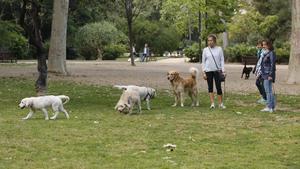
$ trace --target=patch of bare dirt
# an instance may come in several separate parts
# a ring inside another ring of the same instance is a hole
[[[110,86],[116,84],[132,84],[149,86],[160,89],[166,89],[170,88],[169,82],[166,77],[167,72],[170,70],[176,70],[180,72],[183,77],[188,76],[188,71],[190,67],[197,67],[200,71],[200,77],[198,78],[200,91],[207,91],[207,84],[202,78],[202,73],[200,63],[185,63],[183,59],[167,59],[154,62],[137,62],[135,66],[130,66],[130,62],[106,61],[67,61],[67,68],[70,74],[71,75],[65,77],[52,75],[49,75],[49,81],[54,80],[67,80],[81,83]],[[252,73],[249,80],[240,79],[243,65],[237,64],[226,64],[225,67],[227,75],[226,86],[226,92],[231,92],[244,94],[249,93],[258,93],[255,84],[255,78]],[[19,61],[18,64],[0,64],[0,77],[18,77],[36,79],[38,74],[37,75],[36,61]],[[275,93],[296,95],[300,94],[300,85],[290,85],[286,84],[286,80],[288,71],[288,65],[277,65],[277,77],[275,85]]]

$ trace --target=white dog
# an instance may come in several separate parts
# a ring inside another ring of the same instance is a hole
[[[60,111],[65,113],[66,118],[70,119],[69,118],[69,116],[66,110],[64,109],[63,104],[65,104],[70,100],[68,96],[62,95],[56,96],[51,95],[47,96],[31,97],[22,99],[19,105],[20,108],[22,109],[26,107],[30,107],[30,111],[27,116],[22,119],[26,120],[30,118],[31,118],[36,109],[39,109],[43,111],[45,116],[45,120],[49,120],[48,113],[46,108],[51,106],[53,110],[56,113],[50,119],[55,120],[58,115]]]
[[[154,98],[156,96],[156,92],[155,89],[148,87],[142,87],[134,85],[114,85],[115,88],[121,89],[129,91],[135,91],[139,93],[140,99],[141,101],[145,100],[147,104],[147,109],[150,110],[151,110],[150,105],[150,100]]]
[[[132,112],[134,105],[137,104],[138,106],[138,110],[140,114],[141,112],[141,103],[140,96],[138,92],[133,90],[123,90],[123,92],[118,102],[115,107],[115,110],[117,110],[121,113],[127,113],[127,111],[129,116]]]

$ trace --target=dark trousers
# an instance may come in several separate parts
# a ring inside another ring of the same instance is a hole
[[[218,71],[215,71],[211,72],[206,72],[207,81],[208,87],[208,92],[211,93],[213,92],[213,80],[215,81],[216,89],[217,89],[217,93],[218,95],[222,95],[222,91],[220,78],[219,73]]]
[[[141,60],[142,62],[146,61],[147,62],[149,58],[150,57],[146,54],[143,54]]]
[[[260,93],[263,98],[263,99],[267,100],[266,93],[264,87],[264,82],[262,81],[264,81],[262,77],[260,75],[260,77],[256,79],[256,85]]]

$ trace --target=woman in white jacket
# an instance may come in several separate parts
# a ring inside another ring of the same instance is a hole
[[[215,108],[214,100],[213,85],[213,79],[215,82],[215,84],[217,91],[218,98],[219,108],[224,109],[226,108],[223,103],[221,83],[219,71],[222,70],[222,71],[225,76],[224,61],[224,57],[222,48],[218,46],[216,46],[216,36],[214,35],[209,35],[207,40],[208,42],[208,47],[204,48],[202,56],[202,63],[203,77],[206,81],[207,79],[208,89],[211,104],[210,108]]]

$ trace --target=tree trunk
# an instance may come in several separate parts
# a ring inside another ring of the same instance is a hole
[[[300,1],[298,0],[292,0],[292,5],[291,3],[292,11],[292,24],[291,43],[291,49],[289,62],[289,66],[288,79],[287,83],[290,84],[300,84],[300,41],[299,43],[300,35]]]
[[[133,40],[132,35],[132,23],[130,22],[129,21],[128,26],[129,32],[128,30],[129,38],[129,43],[130,51],[131,65],[134,66],[135,66],[133,52],[132,48],[133,50],[133,44],[132,40],[133,42],[132,38]]]
[[[37,68],[39,73],[39,76],[37,80],[36,81],[35,85],[36,91],[38,96],[42,95],[46,95],[47,91],[47,68],[46,57],[46,53],[44,48],[40,48],[42,49],[37,49],[37,56],[38,64]]]
[[[226,21],[223,19],[221,19],[221,22],[224,24],[225,30],[223,33],[223,50],[227,48],[229,44],[229,39],[228,41],[229,37],[228,39],[227,25]]]
[[[97,52],[98,54],[97,55],[98,59],[96,60],[101,60],[103,58],[101,49],[99,48],[97,48]]]
[[[223,49],[226,49],[228,46],[229,45],[228,34],[227,29],[224,33],[223,31]]]
[[[189,17],[188,22],[188,36],[189,42],[191,45],[192,37],[192,30],[191,19],[188,13],[188,19]]]
[[[201,63],[202,59],[202,15],[200,10],[198,13],[198,27],[199,25],[198,29],[199,35],[198,39],[199,47],[199,63]]]
[[[126,15],[128,27],[128,31],[129,45],[130,52],[131,64],[133,66],[135,66],[133,53],[132,48],[133,44],[132,31],[133,13],[133,1],[131,0],[125,0],[125,5]]]
[[[49,52],[48,60],[49,72],[52,72],[64,75],[67,75],[66,60],[66,46],[67,26],[68,14],[69,0],[54,0],[53,13],[52,23],[51,36]]]
[[[46,54],[45,49],[43,45],[41,33],[41,23],[39,13],[41,11],[41,7],[38,1],[36,0],[29,1],[27,0],[23,0],[23,3],[21,7],[21,11],[20,16],[19,23],[26,33],[29,38],[29,43],[33,45],[35,47],[36,51],[36,55],[38,62],[37,68],[39,73],[39,76],[35,84],[37,95],[45,95],[47,92],[47,71]],[[26,6],[30,3],[31,8],[29,10]]]

